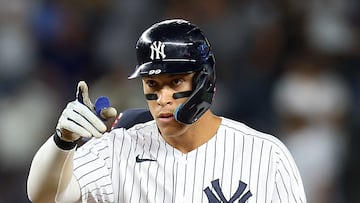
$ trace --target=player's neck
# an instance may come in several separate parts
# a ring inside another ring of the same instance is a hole
[[[168,140],[167,141],[174,147],[183,153],[187,153],[199,147],[211,139],[216,133],[219,127],[221,122],[221,118],[212,114],[209,110],[182,135],[177,137],[172,138]]]

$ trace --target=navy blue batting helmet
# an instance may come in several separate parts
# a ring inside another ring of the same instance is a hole
[[[134,72],[129,79],[145,76],[164,74],[174,74],[195,73],[192,94],[183,94],[189,97],[186,102],[181,105],[175,112],[175,119],[184,124],[189,124],[193,123],[210,108],[215,90],[215,58],[211,49],[209,42],[201,30],[195,25],[186,20],[178,19],[161,21],[153,25],[142,33],[136,44],[136,51],[138,63]]]

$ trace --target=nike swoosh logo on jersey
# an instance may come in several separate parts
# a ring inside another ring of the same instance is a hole
[[[141,155],[137,155],[136,158],[136,162],[139,163],[149,161],[157,161],[153,159],[142,158],[138,157]]]

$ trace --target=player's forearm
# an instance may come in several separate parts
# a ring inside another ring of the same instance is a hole
[[[33,159],[29,174],[27,185],[28,193],[29,198],[34,202],[54,202],[57,193],[62,192],[70,182],[72,176],[73,166],[72,162],[74,150],[62,150],[56,146],[51,136],[42,146],[38,151]]]

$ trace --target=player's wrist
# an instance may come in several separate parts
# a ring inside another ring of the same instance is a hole
[[[53,134],[54,141],[57,147],[63,150],[70,150],[74,149],[77,145],[80,139],[73,141],[69,141],[62,139],[58,132],[57,132]]]

